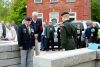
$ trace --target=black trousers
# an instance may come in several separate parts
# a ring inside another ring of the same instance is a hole
[[[58,38],[58,49],[62,48],[61,47],[61,40],[62,39]]]
[[[52,37],[50,38],[46,38],[47,43],[46,46],[46,50],[49,50],[49,46],[51,46],[51,49],[54,50],[54,38]]]
[[[91,37],[90,39],[92,43],[97,43],[97,37]]]
[[[81,38],[77,38],[77,49],[82,48],[81,42]]]

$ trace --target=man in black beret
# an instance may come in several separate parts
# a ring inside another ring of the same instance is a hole
[[[69,18],[69,13],[67,12],[63,12],[61,15],[63,23],[62,23],[61,36],[61,43],[62,47],[66,50],[72,50],[76,48],[76,42],[75,44],[76,40],[75,42],[76,38],[75,40],[76,36],[76,30],[74,26],[70,23]]]
[[[31,18],[30,17],[26,17],[23,25],[20,26],[18,30],[18,45],[21,51],[21,67],[33,67],[33,50],[32,49],[34,48],[35,44],[34,31],[34,29],[30,26],[31,22]]]

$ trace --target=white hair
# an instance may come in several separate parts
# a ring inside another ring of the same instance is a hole
[[[34,12],[33,11],[32,16],[38,16],[38,12]]]

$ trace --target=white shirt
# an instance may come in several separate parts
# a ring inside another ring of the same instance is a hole
[[[9,40],[17,41],[17,34],[13,26],[12,25],[11,29],[6,28],[6,38]]]

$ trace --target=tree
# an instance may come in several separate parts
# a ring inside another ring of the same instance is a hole
[[[3,2],[4,1],[0,0],[0,18],[1,20],[1,16],[3,7]]]
[[[6,15],[7,17],[9,6],[10,8],[10,4],[9,0],[0,0],[0,20],[5,20]]]
[[[25,8],[26,4],[26,0],[13,0],[13,1],[9,10],[8,15],[6,19],[10,21],[14,20],[17,24],[20,24],[25,17],[26,15],[26,6]]]
[[[90,0],[92,1],[91,4],[91,10],[92,16],[92,20],[100,22],[100,1],[98,0]]]

